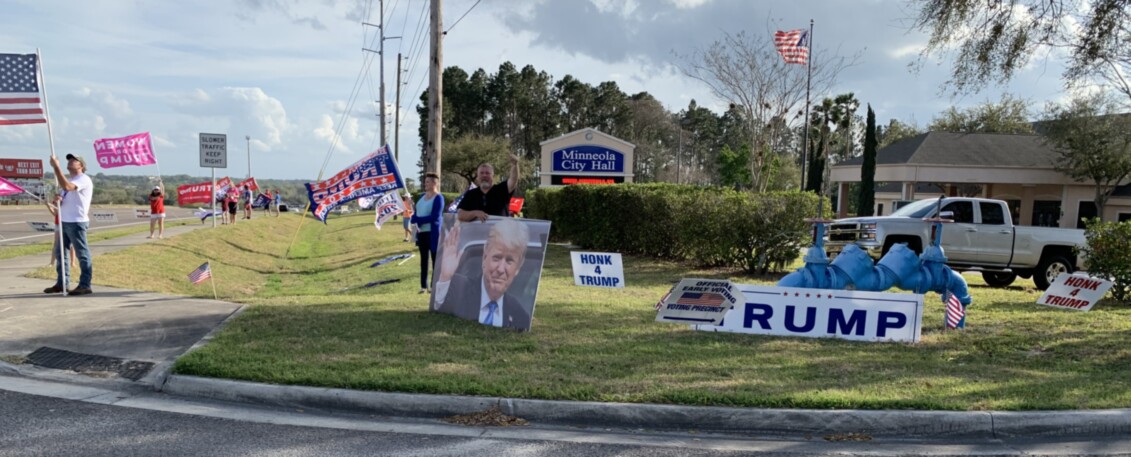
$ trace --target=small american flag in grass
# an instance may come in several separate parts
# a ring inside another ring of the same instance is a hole
[[[204,281],[212,277],[212,275],[209,262],[206,262],[199,267],[188,275],[188,279],[194,284],[199,284]]]
[[[944,295],[946,307],[946,327],[950,329],[955,329],[964,327],[963,322],[962,322],[965,316],[965,310],[961,304],[957,296],[947,290]]]
[[[676,304],[689,305],[719,306],[723,304],[726,299],[724,296],[714,293],[699,293],[685,292],[677,299]]]

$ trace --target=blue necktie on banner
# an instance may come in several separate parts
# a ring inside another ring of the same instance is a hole
[[[495,314],[498,309],[498,304],[494,301],[488,302],[488,314],[483,324],[490,325],[494,326],[494,318]]]

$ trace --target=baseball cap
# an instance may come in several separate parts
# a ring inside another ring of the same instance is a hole
[[[87,164],[82,156],[77,156],[73,154],[67,154],[65,157],[68,161],[73,160],[78,161],[83,167],[85,169],[87,168]]]
[[[154,185],[153,190],[160,190],[160,186],[155,186]]]

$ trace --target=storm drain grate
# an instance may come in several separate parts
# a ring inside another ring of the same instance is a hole
[[[113,357],[79,353],[48,347],[41,347],[27,356],[28,362],[34,365],[49,368],[75,371],[82,373],[115,373],[121,377],[135,381],[139,380],[153,368],[154,363],[148,362],[131,361]]]

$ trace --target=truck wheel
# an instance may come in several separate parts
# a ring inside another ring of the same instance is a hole
[[[983,272],[982,275],[983,280],[991,287],[999,288],[1006,287],[1013,283],[1018,275],[1012,273],[996,272]]]
[[[1041,290],[1046,290],[1057,277],[1062,273],[1070,273],[1073,271],[1072,264],[1065,258],[1058,256],[1050,256],[1041,260],[1033,276],[1033,281],[1037,288]]]

